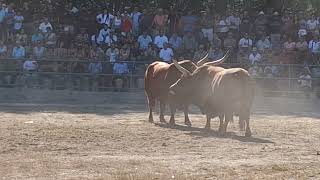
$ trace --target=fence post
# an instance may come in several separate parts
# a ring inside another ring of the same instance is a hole
[[[292,87],[291,83],[292,77],[292,67],[291,66],[293,65],[289,64],[288,68],[289,66],[289,91],[291,91]]]

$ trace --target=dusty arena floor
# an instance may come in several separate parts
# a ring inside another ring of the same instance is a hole
[[[227,135],[223,137],[217,135],[218,119],[212,121],[212,131],[204,131],[205,120],[204,116],[197,114],[195,109],[191,117],[193,128],[188,128],[182,125],[183,117],[180,112],[177,117],[177,123],[181,125],[171,128],[164,124],[153,124],[147,123],[147,111],[144,105],[106,105],[106,107],[85,105],[39,105],[9,104],[1,105],[0,128],[0,177],[11,179],[121,179],[196,179],[320,179],[320,120],[319,103],[301,99],[297,100],[278,98],[259,99],[253,110],[251,125],[253,134],[252,138],[243,138],[243,132],[238,132],[237,117],[234,123],[230,124]]]

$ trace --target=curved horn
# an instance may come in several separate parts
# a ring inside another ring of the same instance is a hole
[[[230,51],[228,50],[224,57],[218,60],[211,62],[209,62],[202,65],[206,65],[213,66],[219,65],[225,62],[225,60],[229,57],[230,53]]]
[[[191,75],[191,72],[190,72],[179,64],[176,60],[173,60],[174,66],[184,75]]]
[[[207,62],[208,60],[209,53],[207,53],[207,55],[203,58],[197,62],[197,65],[198,67],[201,66]]]

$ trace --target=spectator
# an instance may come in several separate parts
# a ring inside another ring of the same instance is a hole
[[[42,33],[47,33],[48,32],[48,28],[49,29],[53,30],[53,28],[50,22],[49,21],[49,20],[46,16],[43,21],[39,26],[39,31],[40,29]]]
[[[119,57],[119,53],[120,53],[118,48],[116,48],[114,44],[111,44],[110,48],[109,49],[108,48],[106,52],[107,60],[110,60],[108,61],[112,63],[115,62]]]
[[[168,43],[168,39],[167,36],[165,36],[163,31],[160,31],[159,35],[156,36],[154,40],[154,44],[160,49],[161,49],[163,48],[165,43]]]
[[[56,47],[57,38],[55,33],[51,31],[53,30],[49,29],[51,28],[47,28],[47,33],[45,33],[45,47],[47,48],[48,52],[49,55],[53,55],[54,54],[54,50]],[[75,45],[74,48],[76,48]]]
[[[248,59],[250,64],[252,65],[257,62],[257,63],[261,63],[262,61],[262,57],[260,53],[259,54],[256,47],[253,47],[252,50],[251,54],[249,55],[249,59]]]
[[[212,16],[208,15],[208,14],[205,10],[202,14],[200,21],[200,27],[203,34],[205,38],[207,38],[212,44],[213,39],[213,35],[214,31],[213,30],[214,22],[214,18]]]
[[[195,38],[191,32],[188,32],[183,38],[183,47],[184,53],[188,55],[188,57],[192,58],[193,56],[194,51],[195,51],[198,46]]]
[[[12,39],[13,37],[13,32],[14,20],[15,12],[13,8],[13,4],[11,4],[4,10],[6,11],[5,20],[5,28],[4,28],[6,32],[6,36],[8,39]]]
[[[239,44],[239,50],[241,53],[245,53],[249,51],[250,48],[251,50],[251,48],[253,44],[253,43],[252,39],[250,39],[248,34],[246,32],[243,37],[243,38],[240,39]]]
[[[133,27],[133,33],[134,35],[138,35],[139,33],[140,15],[141,16],[142,14],[137,7],[135,7],[131,15]]]
[[[12,53],[12,57],[16,59],[23,58],[25,57],[25,49],[22,45],[21,43],[16,43],[16,46],[13,48]]]
[[[310,41],[308,46],[310,53],[311,51],[312,59],[312,63],[317,63],[319,58],[320,50],[320,40],[319,35],[317,35],[311,40]]]
[[[123,19],[121,25],[121,32],[125,35],[129,33],[131,33],[133,26],[130,16],[127,14],[126,13],[123,17]]]
[[[24,18],[19,10],[14,17],[14,30],[16,33],[20,31],[22,29],[23,25]]]
[[[226,19],[227,25],[228,25],[230,30],[235,33],[239,31],[240,24],[241,22],[241,18],[239,16],[238,12],[234,11],[233,11],[230,16],[229,15]]]
[[[198,50],[194,53],[193,62],[197,62],[201,59],[207,55],[207,53],[204,48],[205,48],[203,44],[200,44]]]
[[[256,19],[254,23],[255,27],[255,32],[259,35],[266,33],[266,29],[268,22],[268,20],[266,16],[262,10],[260,13],[259,11],[258,17]]]
[[[102,63],[100,62],[92,62],[89,64],[88,71],[89,73],[93,75],[101,74],[102,72]]]
[[[307,63],[307,58],[308,44],[304,37],[300,37],[298,42],[296,44],[297,54],[297,58],[299,63]]]
[[[150,29],[150,27],[152,27],[154,17],[152,13],[146,9],[145,9],[143,13],[140,17],[140,22],[141,30],[142,32],[147,31],[151,30]]]
[[[221,47],[222,45],[222,41],[216,33],[214,33],[213,38],[212,46],[216,46]]]
[[[310,32],[314,32],[319,26],[319,22],[316,18],[315,15],[310,16],[312,17],[307,21],[307,30]]]
[[[270,50],[271,48],[271,43],[268,38],[269,37],[267,37],[264,35],[262,35],[260,39],[257,41],[256,45],[257,49],[261,52],[265,52],[266,50]]]
[[[261,77],[262,73],[262,68],[258,66],[258,63],[256,62],[255,61],[251,67],[250,67],[248,71],[251,76],[254,77]]]
[[[221,16],[218,21],[216,25],[216,31],[218,35],[221,39],[224,39],[226,37],[227,33],[229,30],[228,24],[227,24],[225,16]]]
[[[169,43],[173,49],[178,54],[182,53],[181,52],[183,41],[181,37],[179,37],[177,33],[173,33],[170,39],[169,38]]]
[[[118,61],[114,64],[113,68],[113,72],[115,75],[112,82],[113,83],[114,91],[122,91],[120,90],[127,86],[127,81],[128,81],[126,76],[124,75],[129,73],[128,64],[122,61]]]
[[[145,50],[143,56],[144,54],[145,59],[151,63],[152,63],[157,56],[157,52],[155,48],[154,48],[152,44],[149,44],[148,47],[149,48]]]
[[[197,16],[193,15],[192,11],[190,9],[187,13],[187,15],[181,17],[180,22],[180,24],[182,28],[183,34],[185,34],[189,32],[193,33],[195,30],[197,26],[198,18]]]
[[[96,16],[96,19],[97,23],[101,25],[102,26],[104,26],[111,27],[113,19],[114,19],[114,17],[111,13],[110,14],[106,8],[103,12],[103,13],[100,14]]]
[[[99,35],[97,39],[96,40],[97,43],[99,44],[103,44],[105,41],[107,36],[109,35],[110,31],[109,27],[106,25],[104,25],[102,29],[99,31]]]
[[[80,29],[80,33],[76,35],[75,40],[76,46],[81,48],[88,44],[89,38],[89,36],[87,32],[86,33],[86,29],[82,28]]]
[[[153,25],[158,32],[163,31],[165,31],[165,28],[167,24],[168,19],[168,15],[164,14],[164,13],[163,9],[159,8],[157,11],[156,15],[155,15],[153,20],[152,27]]]
[[[148,35],[146,31],[144,31],[143,34],[138,37],[139,47],[141,50],[145,50],[147,49],[149,44],[153,42],[151,36]]]
[[[18,43],[16,42],[21,42],[23,44],[28,44],[28,36],[25,32],[24,29],[21,29],[16,35],[16,41],[14,42]]]
[[[44,39],[44,37],[41,30],[39,30],[41,29],[37,30],[37,32],[33,34],[31,38],[31,42],[34,44],[40,41],[41,43]]]
[[[34,72],[38,70],[38,63],[36,61],[28,59],[29,60],[26,60],[23,64],[23,71],[32,72]]]
[[[7,57],[7,47],[2,40],[1,42],[0,40],[0,58],[4,58]]]
[[[252,26],[250,17],[249,16],[247,11],[244,11],[244,12],[240,26],[240,31],[241,35],[246,34],[244,33],[250,34],[252,30]]]
[[[173,55],[173,51],[172,49],[168,47],[168,43],[165,43],[163,49],[161,49],[159,55],[161,59],[165,62],[170,63],[172,62],[172,60],[174,53]]]
[[[232,32],[228,32],[228,34],[226,38],[224,40],[224,46],[222,46],[226,49],[230,49],[228,50],[234,51],[236,47],[237,43],[235,37],[234,39],[233,34]]]
[[[113,26],[113,30],[114,28],[117,33],[118,30],[119,32],[121,27],[122,21],[122,16],[120,12],[117,12],[117,13],[114,18],[113,24],[112,28]]]
[[[45,49],[41,42],[38,42],[34,48],[33,49],[33,54],[36,59],[40,59],[44,57],[45,53]]]
[[[312,90],[312,76],[311,78],[309,70],[308,68],[304,68],[301,75],[299,77],[298,82],[299,86],[304,92],[307,97],[310,97],[310,93]]]
[[[124,44],[120,50],[119,54],[120,58],[120,60],[125,61],[129,61],[130,59],[130,47],[127,47],[129,46],[125,44],[125,46]]]
[[[38,78],[37,74],[33,73],[34,72],[38,71],[39,66],[37,62],[33,60],[32,59],[32,55],[29,60],[28,58],[23,64],[23,70],[25,73],[22,78],[23,82],[23,84],[27,87],[31,87],[38,83]]]
[[[270,37],[271,43],[273,46],[273,48],[277,49],[281,48],[280,45],[281,31],[282,22],[281,21],[281,17],[280,17],[278,12],[274,12],[272,16],[270,17],[269,21],[269,25]]]
[[[209,53],[208,58],[210,61],[214,61],[222,58],[224,55],[221,48],[217,46],[211,47],[213,46],[211,46],[208,53]]]
[[[107,46],[111,46],[111,44],[116,44],[118,41],[118,39],[115,33],[114,34],[114,30],[111,30],[107,36],[105,37],[105,41],[104,42]]]
[[[5,22],[4,22],[6,15],[6,9],[5,11],[6,7],[5,4],[1,4],[0,11],[0,38],[3,40],[5,37],[5,32],[4,30],[5,26]]]

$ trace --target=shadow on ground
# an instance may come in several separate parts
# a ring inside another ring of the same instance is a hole
[[[262,143],[275,143],[272,141],[268,140],[259,138],[251,137],[238,136],[233,132],[227,132],[226,134],[222,135],[217,131],[212,129],[209,130],[207,129],[195,127],[190,127],[181,125],[177,125],[177,124],[173,126],[168,124],[155,123],[155,125],[160,127],[163,128],[173,129],[181,131],[186,131],[187,133],[185,134],[189,135],[194,136],[201,138],[211,138],[209,137],[216,138],[221,138],[234,139],[243,142]]]

